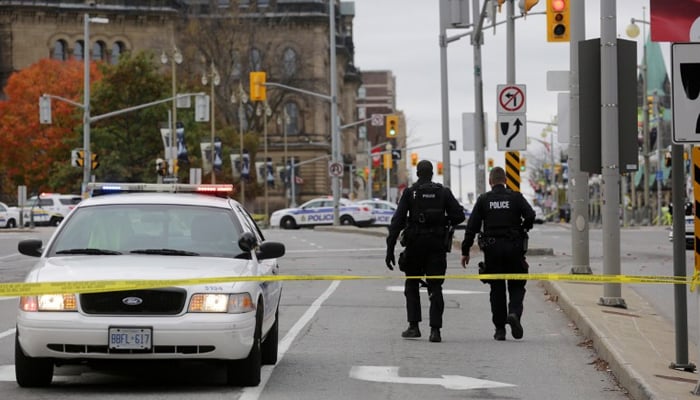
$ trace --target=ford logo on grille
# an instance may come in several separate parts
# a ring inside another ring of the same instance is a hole
[[[137,297],[127,297],[122,299],[122,303],[129,306],[135,306],[139,305],[143,303],[143,301],[141,298]]]

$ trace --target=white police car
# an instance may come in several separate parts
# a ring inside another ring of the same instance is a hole
[[[316,198],[308,201],[297,208],[289,208],[278,210],[272,213],[270,217],[270,225],[273,227],[278,227],[286,229],[294,229],[305,226],[328,225],[332,225],[334,217],[333,197],[324,197],[322,198]],[[374,222],[374,218],[371,206],[355,204],[347,199],[341,198],[339,201],[339,222],[343,225],[368,226]]]
[[[377,199],[373,199],[371,200],[363,200],[357,201],[357,204],[366,205],[372,207],[372,213],[375,219],[373,226],[389,226],[392,218],[397,207],[396,204],[385,200]]]
[[[285,253],[284,244],[265,241],[261,231],[245,209],[233,199],[183,192],[187,191],[229,193],[232,185],[99,184],[91,182],[88,187],[102,192],[145,191],[149,193],[111,194],[89,198],[81,201],[57,228],[48,243],[33,239],[22,240],[17,246],[21,254],[36,257],[36,263],[24,282],[46,285],[56,292],[21,296],[16,322],[15,353],[15,372],[17,383],[22,387],[43,387],[51,384],[55,365],[74,364],[89,365],[109,362],[143,362],[151,360],[192,360],[213,362],[223,366],[227,384],[238,386],[257,386],[261,378],[261,365],[276,363],[278,355],[278,310],[283,282],[272,278],[280,272],[277,259]],[[87,281],[120,281],[101,292],[77,294],[60,286]],[[177,282],[166,287],[128,286],[129,283],[151,281]],[[248,278],[235,282],[236,277]]]

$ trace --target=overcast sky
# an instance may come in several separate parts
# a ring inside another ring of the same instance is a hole
[[[408,146],[433,143],[442,141],[441,123],[439,29],[439,0],[355,0],[354,34],[356,66],[363,70],[391,70],[397,80],[397,108],[405,113],[408,133]],[[556,99],[558,94],[546,90],[546,70],[569,70],[569,44],[546,42],[546,15],[530,15],[515,22],[516,49],[515,62],[515,82],[526,86],[527,121],[550,121],[557,113]],[[474,163],[474,151],[463,151],[461,113],[474,111],[473,51],[467,36],[448,45],[448,59],[450,138],[457,141],[458,150],[451,152],[451,184],[454,194],[465,197],[475,190],[475,174],[473,164],[463,166],[460,181],[458,164]],[[489,142],[486,157],[493,157],[496,165],[504,166],[504,153],[496,150],[494,127],[496,114],[496,85],[507,83],[506,67],[506,24],[485,31],[482,51],[484,110],[487,114],[487,135]],[[638,40],[638,58],[642,56],[642,34],[636,39],[629,38],[624,31],[632,18],[649,20],[649,0],[617,0],[617,32],[619,38]],[[586,40],[600,37],[600,0],[586,1]],[[441,146],[418,149],[419,157],[436,162],[442,158]],[[545,148],[532,139],[526,151],[520,153],[526,157],[541,158]],[[527,136],[549,141],[549,136],[542,137],[543,124],[527,123]],[[526,193],[530,192],[526,173],[521,178],[521,190]],[[545,0],[541,0],[530,12],[545,12]],[[668,69],[669,43],[661,43],[662,49]],[[498,22],[505,19],[506,5],[497,17]],[[467,30],[449,30],[448,37]],[[645,28],[649,35],[649,25],[639,24],[641,30]],[[515,13],[520,14],[516,0]]]

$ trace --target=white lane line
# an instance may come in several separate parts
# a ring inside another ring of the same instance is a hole
[[[239,400],[258,400],[260,397],[275,367],[278,365],[296,337],[320,309],[322,305],[332,294],[336,290],[340,283],[338,280],[332,282],[328,289],[319,297],[312,304],[288,332],[283,339],[279,342],[278,349],[278,359],[276,365],[264,366],[261,373],[261,383],[256,387],[248,387],[243,389],[242,394]]]
[[[20,253],[14,253],[12,254],[7,255],[3,256],[0,256],[0,259],[2,259],[14,257],[21,255]]]
[[[13,328],[11,329],[0,333],[0,339],[2,339],[9,336],[14,335],[16,330],[17,329]]]

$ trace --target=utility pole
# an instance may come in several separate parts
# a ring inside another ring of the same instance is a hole
[[[619,213],[620,196],[619,192],[620,180],[619,152],[618,83],[617,75],[618,71],[616,25],[616,0],[600,0],[601,20],[601,60],[601,134],[603,139],[601,153],[604,204],[602,212],[603,234],[602,240],[603,246],[603,270],[606,275],[620,275],[620,238]],[[604,283],[604,292],[599,301],[600,305],[623,308],[627,308],[625,301],[621,296],[621,283]]]
[[[589,248],[589,212],[588,173],[581,170],[581,134],[579,124],[580,120],[579,105],[580,96],[579,73],[579,55],[578,46],[579,42],[585,39],[585,1],[573,1],[569,4],[571,8],[570,21],[571,30],[570,41],[570,82],[569,101],[570,124],[569,128],[570,136],[570,152],[568,160],[570,177],[569,182],[570,187],[571,211],[570,225],[571,229],[572,274],[591,274]]]
[[[339,162],[340,154],[340,142],[337,100],[337,75],[336,52],[335,0],[328,0],[329,12],[329,37],[330,59],[329,74],[330,72],[331,110],[330,122],[331,128],[331,133],[332,161],[335,165]],[[340,225],[339,216],[340,183],[339,177],[334,174],[332,178],[333,210],[333,225],[336,226]]]

